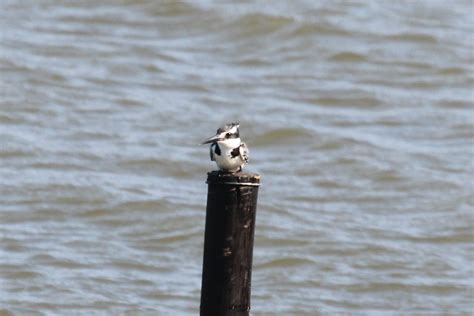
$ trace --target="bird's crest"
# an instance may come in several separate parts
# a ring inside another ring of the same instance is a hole
[[[237,122],[234,122],[227,124],[224,126],[217,129],[217,134],[221,134],[222,133],[230,130],[235,127],[239,128],[239,123]]]

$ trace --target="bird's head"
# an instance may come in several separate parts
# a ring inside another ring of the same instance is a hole
[[[205,144],[217,142],[227,142],[225,141],[233,142],[238,139],[239,139],[239,123],[231,123],[219,128],[218,127],[216,134],[205,141],[201,144]]]

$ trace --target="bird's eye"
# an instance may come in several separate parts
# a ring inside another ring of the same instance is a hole
[[[230,138],[231,137],[231,133],[227,133],[226,136],[226,138]]]

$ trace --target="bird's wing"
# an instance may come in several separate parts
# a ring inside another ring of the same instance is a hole
[[[214,144],[213,143],[210,147],[210,157],[211,161],[215,161],[213,150],[213,148]]]
[[[249,150],[247,146],[244,142],[242,142],[239,148],[240,155],[243,160],[247,163],[248,163],[249,159]]]

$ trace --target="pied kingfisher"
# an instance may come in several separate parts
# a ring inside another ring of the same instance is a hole
[[[206,144],[211,143],[210,148],[210,157],[212,161],[215,161],[220,170],[227,172],[234,172],[241,171],[244,164],[248,163],[249,157],[249,151],[245,143],[240,140],[239,133],[239,123],[231,123],[217,129],[216,135],[209,138],[201,144]]]

